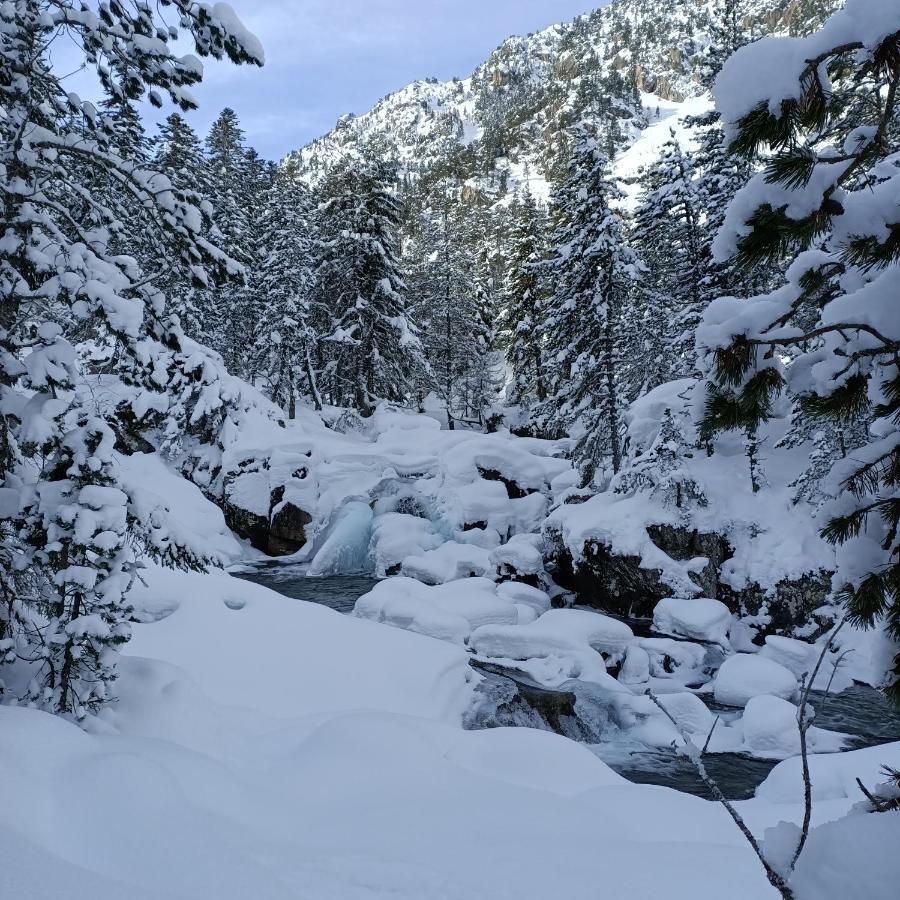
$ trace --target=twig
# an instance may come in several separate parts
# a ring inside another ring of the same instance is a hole
[[[811,822],[812,802],[812,788],[808,756],[807,733],[811,723],[806,714],[810,692],[826,655],[831,648],[831,644],[847,621],[846,612],[825,642],[812,673],[805,682],[802,692],[797,717],[800,739],[802,774],[804,786],[804,816],[799,839],[790,864],[790,872],[794,869],[808,837]]]
[[[685,742],[687,754],[693,763],[701,779],[719,803],[722,804],[750,845],[763,867],[770,884],[780,892],[784,900],[794,900],[794,894],[784,878],[773,868],[766,858],[757,840],[731,802],[723,794],[717,783],[707,771],[702,759],[701,753],[690,736],[679,724],[653,693],[648,690],[647,695],[672,723]],[[707,743],[712,734],[712,728]]]

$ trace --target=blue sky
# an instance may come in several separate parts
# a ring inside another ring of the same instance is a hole
[[[202,136],[220,109],[227,104],[236,109],[251,143],[265,157],[277,158],[328,131],[342,113],[367,111],[379,98],[416,79],[432,76],[442,79],[468,75],[509,34],[524,34],[605,5],[604,0],[279,0],[229,0],[243,21],[260,38],[266,51],[267,65],[261,69],[205,61],[205,82],[194,91],[202,107],[189,117]]]

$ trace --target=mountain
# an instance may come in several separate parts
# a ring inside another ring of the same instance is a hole
[[[524,37],[509,37],[467,78],[441,82],[434,79],[419,80],[388,96],[363,115],[343,115],[332,131],[289,156],[302,178],[314,184],[341,158],[369,152],[397,160],[406,179],[430,181],[449,177],[466,184],[468,190],[495,193],[526,183],[540,197],[563,166],[567,151],[565,129],[584,117],[596,122],[612,153],[629,145],[652,118],[660,101],[665,108],[704,92],[701,75],[705,52],[721,14],[722,0],[618,0],[591,13]],[[742,29],[753,36],[777,33],[804,34],[841,3],[836,0],[746,0],[738,3]]]

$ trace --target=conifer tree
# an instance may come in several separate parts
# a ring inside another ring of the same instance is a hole
[[[684,152],[673,131],[670,139],[665,142],[655,163],[641,174],[641,191],[634,217],[632,243],[648,270],[641,302],[647,334],[662,336],[663,347],[654,348],[658,363],[662,364],[661,381],[692,375],[695,370],[693,354],[693,332],[702,312],[702,253],[701,214],[691,159]]]
[[[522,200],[512,205],[510,210],[512,225],[509,242],[509,275],[506,287],[506,295],[499,321],[510,377],[507,393],[510,402],[527,406],[545,401],[547,376],[540,344],[536,334],[542,302],[543,285],[541,267],[545,252],[545,218],[530,191],[526,190]]]
[[[553,197],[552,255],[544,268],[548,282],[554,285],[554,291],[542,309],[541,325],[532,340],[542,339],[550,385],[550,423],[555,429],[580,431],[575,453],[584,484],[589,484],[605,458],[617,473],[622,463],[620,412],[625,400],[620,387],[620,344],[623,322],[623,311],[639,269],[638,259],[625,242],[621,221],[611,206],[623,195],[608,173],[608,161],[595,140],[585,129],[576,130],[568,177]]]
[[[267,384],[269,396],[285,410],[289,418],[294,419],[299,396],[310,396],[318,408],[323,407],[313,360],[316,338],[312,301],[314,279],[313,266],[314,239],[312,231],[313,197],[289,165],[278,170],[267,195],[266,209],[260,220],[259,262],[251,277],[250,289],[256,297],[260,315],[256,330],[255,369]]]
[[[854,621],[869,626],[881,622],[900,640],[900,317],[896,316],[900,251],[896,218],[899,175],[888,139],[900,80],[900,21],[866,30],[865,23],[874,20],[878,0],[855,0],[854,9],[836,13],[820,34],[781,45],[781,77],[766,80],[769,89],[746,90],[758,65],[768,64],[776,37],[742,48],[725,66],[716,82],[716,99],[734,150],[765,165],[735,197],[714,248],[720,259],[733,254],[741,266],[764,266],[789,261],[786,285],[748,300],[720,299],[709,307],[697,337],[709,383],[704,424],[707,433],[736,428],[755,429],[770,416],[773,397],[784,389],[799,400],[807,416],[845,423],[868,418],[868,441],[833,467],[828,487],[838,498],[824,508],[823,536],[838,546],[838,581]],[[900,660],[897,656],[892,691],[900,696]]]
[[[379,399],[404,400],[426,363],[417,329],[408,316],[405,282],[402,277],[398,253],[399,206],[395,190],[395,173],[389,164],[352,158],[333,170],[323,185],[316,273],[316,302],[321,308],[330,310],[330,321],[321,334],[327,343],[327,363],[323,367],[322,387],[333,403],[340,405],[354,404],[358,410],[368,415]]]
[[[129,217],[137,212],[140,221],[128,223],[129,234],[141,231],[143,241],[167,245],[166,257],[201,283],[227,273],[229,262],[205,237],[206,220],[168,180],[117,154],[94,106],[65,91],[50,64],[49,51],[62,27],[88,66],[94,67],[106,95],[118,105],[147,96],[158,105],[166,94],[183,109],[195,105],[188,88],[201,78],[195,58],[171,53],[180,30],[192,38],[197,54],[261,64],[261,49],[230,11],[223,17],[209,7],[176,0],[181,28],[167,27],[149,7],[112,4],[96,17],[71,0],[25,0],[0,6],[0,80],[4,93],[0,130],[0,181],[4,203],[0,249],[0,407],[0,493],[2,505],[0,652],[3,660],[25,659],[35,666],[30,698],[52,710],[79,717],[109,697],[116,645],[127,638],[127,589],[131,577],[133,541],[139,542],[138,511],[118,484],[111,455],[118,416],[87,411],[82,400],[83,366],[67,335],[79,327],[103,332],[116,342],[114,368],[133,392],[124,404],[133,418],[166,414],[185,397],[173,384],[186,373],[184,336],[165,316],[164,299],[153,282],[158,273],[142,271],[138,257],[117,252]],[[119,190],[95,188],[113,183]]]

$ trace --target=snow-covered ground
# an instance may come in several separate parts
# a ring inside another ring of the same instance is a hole
[[[513,898],[625,896],[640,898],[774,898],[750,850],[719,806],[672,790],[628,784],[582,746],[550,733],[526,729],[462,730],[459,717],[471,698],[474,679],[461,646],[338,614],[223,574],[187,574],[151,569],[135,598],[145,617],[126,650],[119,687],[121,701],[87,729],[34,710],[0,707],[0,794],[5,799],[0,842],[0,879],[4,897],[120,899],[248,898]],[[878,764],[900,761],[900,745],[814,761],[818,820],[838,816],[856,799],[852,775],[871,779]],[[774,771],[755,800],[740,804],[756,830],[799,817],[799,773],[787,763]],[[835,841],[832,831],[813,831],[811,858]],[[867,897],[888,898],[887,881],[875,883]]]

